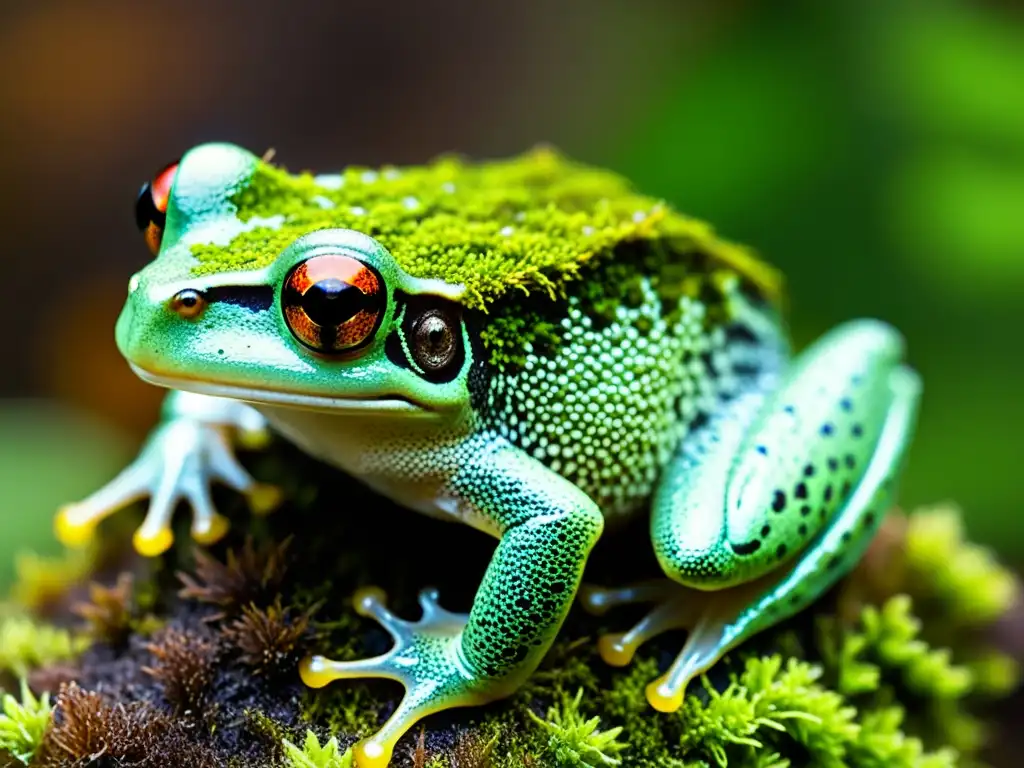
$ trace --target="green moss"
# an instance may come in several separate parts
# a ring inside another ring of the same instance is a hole
[[[49,695],[45,693],[38,698],[33,695],[26,682],[22,679],[20,701],[9,694],[5,694],[0,702],[3,711],[0,715],[0,757],[5,752],[24,764],[29,764],[40,746],[49,723],[52,709],[50,705]]]
[[[450,156],[424,166],[375,170],[346,168],[340,188],[327,188],[308,173],[294,175],[261,161],[249,183],[232,197],[240,220],[281,215],[286,219],[279,228],[261,226],[236,236],[227,246],[195,245],[192,250],[199,262],[195,274],[265,267],[293,240],[312,229],[338,227],[355,229],[379,239],[408,274],[466,286],[466,305],[480,310],[511,290],[559,296],[565,283],[577,279],[583,266],[600,256],[608,256],[625,243],[660,245],[664,254],[698,253],[744,276],[773,298],[779,292],[779,275],[743,248],[719,239],[708,225],[675,212],[661,202],[637,193],[625,179],[610,172],[571,162],[549,149],[539,149],[508,160],[472,164]]]
[[[36,621],[26,616],[13,615],[8,617],[0,617],[0,672],[8,672],[20,678],[33,669],[46,665],[70,660],[79,654],[89,644],[87,639],[74,636],[67,630]]]
[[[574,698],[564,696],[560,702],[549,709],[545,719],[528,710],[528,714],[548,735],[547,753],[559,768],[600,768],[604,766],[616,766],[623,763],[619,755],[628,745],[617,740],[623,729],[619,726],[599,731],[600,717],[587,718],[579,711],[584,691],[581,687]]]
[[[330,738],[322,747],[314,731],[307,730],[305,739],[301,747],[286,739],[282,740],[282,746],[287,765],[291,768],[351,768],[353,761],[351,748],[342,754],[336,738]]]

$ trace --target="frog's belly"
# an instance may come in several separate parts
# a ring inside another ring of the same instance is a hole
[[[459,464],[458,449],[465,437],[467,427],[460,421],[440,422],[436,419],[418,419],[414,417],[382,418],[378,415],[334,414],[286,407],[258,405],[258,409],[278,432],[308,454],[336,467],[401,505],[430,516],[458,520],[477,526],[478,514],[450,491],[450,481]]]

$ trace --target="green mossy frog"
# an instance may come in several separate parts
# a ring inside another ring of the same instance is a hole
[[[390,613],[379,590],[357,593],[356,608],[390,630],[395,647],[382,657],[350,662],[308,657],[298,670],[306,684],[320,687],[340,678],[385,677],[403,682],[407,695],[382,728],[355,749],[360,768],[384,767],[401,735],[430,712],[507,697],[536,669],[576,597],[593,613],[631,602],[652,602],[653,610],[628,632],[601,637],[600,653],[610,664],[625,665],[644,641],[669,629],[687,628],[689,638],[674,664],[647,688],[651,705],[664,712],[679,708],[687,683],[744,639],[808,605],[858,561],[889,504],[918,408],[919,378],[903,364],[903,341],[893,329],[872,319],[843,324],[791,359],[779,317],[780,289],[776,272],[739,246],[721,240],[706,226],[636,192],[621,176],[574,163],[544,148],[507,161],[472,164],[450,156],[425,166],[293,175],[231,144],[208,144],[193,149],[142,188],[137,221],[156,258],[132,278],[115,334],[120,351],[143,380],[171,389],[162,420],[134,463],[94,496],[60,510],[55,526],[62,541],[81,544],[104,517],[140,497],[150,496],[149,514],[134,538],[139,552],[155,557],[172,545],[170,517],[178,501],[189,502],[195,539],[213,543],[228,526],[211,503],[209,483],[222,482],[246,495],[257,513],[275,506],[278,491],[256,483],[233,455],[236,440],[257,440],[270,429],[412,510],[474,526],[499,540],[469,615],[447,612],[431,589],[421,593],[422,618],[412,623]],[[618,587],[580,586],[584,565],[607,522],[648,514],[653,549],[668,579]]]

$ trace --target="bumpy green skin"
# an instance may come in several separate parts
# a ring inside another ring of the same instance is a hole
[[[509,694],[527,678],[549,648],[577,592],[588,555],[609,520],[652,508],[652,541],[666,574],[685,588],[723,589],[693,621],[687,649],[649,695],[659,708],[677,707],[687,681],[744,638],[806,605],[856,560],[876,527],[912,427],[917,380],[901,363],[900,339],[885,325],[864,321],[839,328],[790,366],[777,318],[775,273],[700,225],[634,193],[621,179],[539,152],[505,163],[471,166],[448,160],[419,169],[351,170],[337,177],[290,176],[229,145],[208,145],[189,152],[177,170],[160,256],[137,276],[118,326],[118,346],[144,378],[175,389],[251,402],[286,438],[413,509],[466,522],[499,538],[499,544],[467,618],[443,612],[433,595],[423,596],[424,618],[413,625],[389,614],[379,594],[358,595],[361,610],[378,618],[395,635],[395,649],[378,659],[341,663],[318,657],[303,663],[304,680],[318,686],[343,677],[384,676],[404,682],[408,696],[381,731],[356,749],[359,766],[385,766],[395,742],[420,716]],[[281,308],[282,283],[291,268],[323,253],[345,253],[376,269],[387,287],[379,329],[357,356],[317,356],[294,339]],[[417,360],[409,320],[433,307],[454,307],[461,353],[442,375],[428,375]],[[182,318],[167,303],[184,288],[235,300],[211,301],[199,317]],[[638,632],[644,640],[665,616]],[[200,420],[217,423],[216,406]]]

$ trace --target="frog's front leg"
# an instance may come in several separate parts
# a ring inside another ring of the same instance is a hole
[[[574,599],[588,554],[602,531],[604,521],[596,505],[576,487],[519,450],[492,439],[482,439],[465,452],[466,460],[451,484],[454,495],[474,510],[473,524],[501,538],[468,616],[451,614],[438,607],[436,594],[429,590],[420,596],[424,615],[418,623],[404,622],[388,612],[378,591],[364,589],[356,597],[356,609],[379,620],[393,636],[396,645],[385,656],[354,662],[334,662],[319,656],[305,660],[300,669],[304,682],[316,688],[340,678],[383,677],[399,681],[407,688],[404,699],[379,732],[355,747],[358,768],[386,767],[397,740],[422,717],[444,709],[483,703],[512,694],[536,667],[554,639]]]
[[[832,331],[801,356],[778,386],[765,381],[730,403],[687,438],[657,491],[652,519],[652,539],[662,569],[676,584],[674,590],[659,595],[652,586],[631,590],[586,589],[583,604],[597,613],[622,602],[655,602],[659,605],[634,630],[602,639],[601,653],[611,664],[626,664],[639,644],[668,628],[690,628],[686,646],[666,674],[647,688],[648,699],[658,710],[673,711],[681,705],[686,684],[729,650],[752,635],[804,608],[840,578],[861,556],[892,498],[893,487],[913,426],[920,386],[917,376],[902,364],[902,340],[884,324],[860,320]]]
[[[281,498],[277,488],[256,482],[234,457],[233,448],[234,441],[255,447],[268,441],[266,421],[255,409],[239,401],[172,390],[164,402],[160,424],[153,430],[136,459],[108,484],[82,501],[64,506],[55,519],[56,536],[67,546],[81,546],[89,541],[101,520],[139,499],[150,496],[149,508],[144,522],[134,535],[135,548],[143,555],[155,557],[173,544],[170,519],[178,502],[185,499],[193,509],[192,535],[199,543],[212,544],[227,532],[227,521],[216,512],[210,496],[210,483],[221,482],[246,495],[253,512],[269,511]]]

